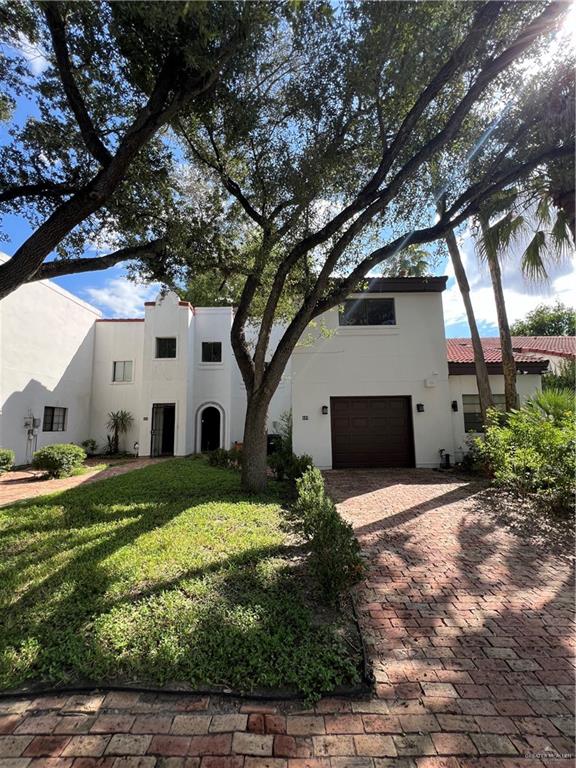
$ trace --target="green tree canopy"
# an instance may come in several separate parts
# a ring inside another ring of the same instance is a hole
[[[218,81],[224,90],[252,54],[271,17],[268,3],[248,4],[240,0],[225,2],[36,2],[16,0],[0,5],[0,120],[9,121],[0,146],[0,212],[22,216],[30,227],[30,236],[18,246],[9,261],[0,266],[0,298],[25,281],[74,272],[105,268],[130,257],[160,277],[166,272],[166,234],[176,201],[170,176],[178,162],[169,126],[178,114],[202,114],[210,109]],[[88,254],[110,242],[118,249],[96,260]],[[26,58],[35,58],[39,71],[30,71]],[[55,251],[56,260],[45,261]],[[13,109],[18,100],[22,109]]]
[[[576,336],[576,310],[558,301],[554,305],[541,304],[527,314],[525,318],[517,321],[510,326],[512,334],[518,336]]]

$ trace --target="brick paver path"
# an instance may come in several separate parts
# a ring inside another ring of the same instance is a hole
[[[122,461],[103,470],[93,470],[81,475],[58,479],[44,479],[43,473],[37,470],[21,470],[0,474],[0,506],[4,506],[18,501],[69,489],[83,484],[115,476],[156,463],[165,459],[138,458],[133,460]],[[101,461],[94,459],[88,460],[87,465],[97,465],[105,462],[107,458],[103,457]]]
[[[353,523],[370,563],[367,579],[355,592],[377,680],[376,698],[362,701],[324,700],[310,711],[295,703],[260,704],[219,698],[111,692],[0,700],[0,768],[330,768],[520,768],[573,766],[573,684],[571,559],[539,553],[497,526],[478,502],[476,485],[432,472],[357,472],[327,472],[328,485],[341,504],[340,509]]]

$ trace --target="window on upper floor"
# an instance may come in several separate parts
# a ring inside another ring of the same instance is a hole
[[[114,361],[113,366],[113,382],[120,382],[124,383],[132,381],[133,365],[133,361],[129,360],[130,361]]]
[[[464,419],[465,432],[484,433],[484,427],[481,415],[479,395],[474,394],[472,395],[462,395],[462,400]],[[493,399],[495,409],[505,412],[505,396],[496,394]]]
[[[67,408],[59,407],[45,406],[43,418],[43,432],[62,432],[66,430],[67,418]]]
[[[165,359],[176,358],[177,343],[175,337],[156,337],[156,349],[155,356],[156,358]]]
[[[396,325],[395,304],[393,298],[364,298],[360,299],[352,299],[346,300],[339,313],[339,326],[373,326]]]
[[[202,362],[214,363],[218,363],[222,362],[222,346],[221,342],[202,342],[202,354],[201,358]]]

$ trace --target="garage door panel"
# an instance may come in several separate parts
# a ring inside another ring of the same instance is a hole
[[[334,468],[359,467],[399,467],[414,466],[414,460],[411,409],[411,398],[395,396],[393,397],[361,397],[331,398],[331,419],[333,464]]]

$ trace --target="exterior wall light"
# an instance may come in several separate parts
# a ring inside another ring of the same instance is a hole
[[[457,412],[458,410],[458,402],[457,400],[453,400],[451,404],[452,411]]]
[[[321,412],[323,415],[327,415],[328,413],[328,407],[327,405],[323,405],[321,408]]]
[[[416,407],[417,412],[424,412],[425,408],[423,403],[418,403],[417,402]]]

